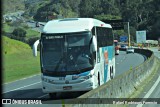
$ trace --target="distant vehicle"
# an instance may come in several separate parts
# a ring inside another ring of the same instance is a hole
[[[103,22],[99,20],[90,18],[71,18],[69,19],[55,20],[50,21],[45,25],[42,33],[41,34],[41,38],[34,43],[33,48],[33,52],[34,56],[37,56],[37,49],[38,43],[40,46],[40,57],[42,85],[42,89],[44,93],[48,93],[50,97],[56,97],[57,92],[67,92],[82,91],[86,91],[94,89],[114,78],[115,74],[115,55],[113,55],[114,51],[113,34],[111,25]]]
[[[132,47],[128,47],[126,50],[126,54],[130,53],[134,53],[134,48]]]
[[[36,27],[40,27],[40,23],[38,22],[36,22]]]
[[[115,55],[119,55],[119,49],[118,40],[114,40],[115,51]]]
[[[129,47],[125,45],[121,45],[121,48],[124,49],[128,48]]]

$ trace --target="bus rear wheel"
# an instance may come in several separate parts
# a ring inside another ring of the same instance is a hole
[[[113,79],[113,67],[110,67],[110,79]]]

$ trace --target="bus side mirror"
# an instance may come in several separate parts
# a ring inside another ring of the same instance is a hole
[[[92,42],[92,46],[93,52],[96,52],[97,50],[97,40],[95,36],[96,35],[93,35]]]
[[[95,60],[91,60],[91,62],[89,62],[95,64],[96,57],[97,45],[97,40],[94,34],[92,40],[92,41],[90,45],[90,53],[92,53],[91,57]]]
[[[37,56],[37,49],[39,42],[39,40],[37,40],[33,45],[33,56]]]

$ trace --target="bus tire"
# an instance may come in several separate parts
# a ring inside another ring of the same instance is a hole
[[[100,76],[98,72],[98,86],[100,86]]]
[[[113,79],[113,70],[111,66],[110,69],[110,79]]]
[[[115,75],[114,74],[114,69],[112,65],[112,73],[113,79]]]
[[[56,99],[56,95],[58,94],[55,93],[49,93],[49,97],[52,99]]]

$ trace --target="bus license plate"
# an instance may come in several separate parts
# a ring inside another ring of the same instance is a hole
[[[72,88],[72,86],[64,86],[63,89],[66,90],[71,90]]]

